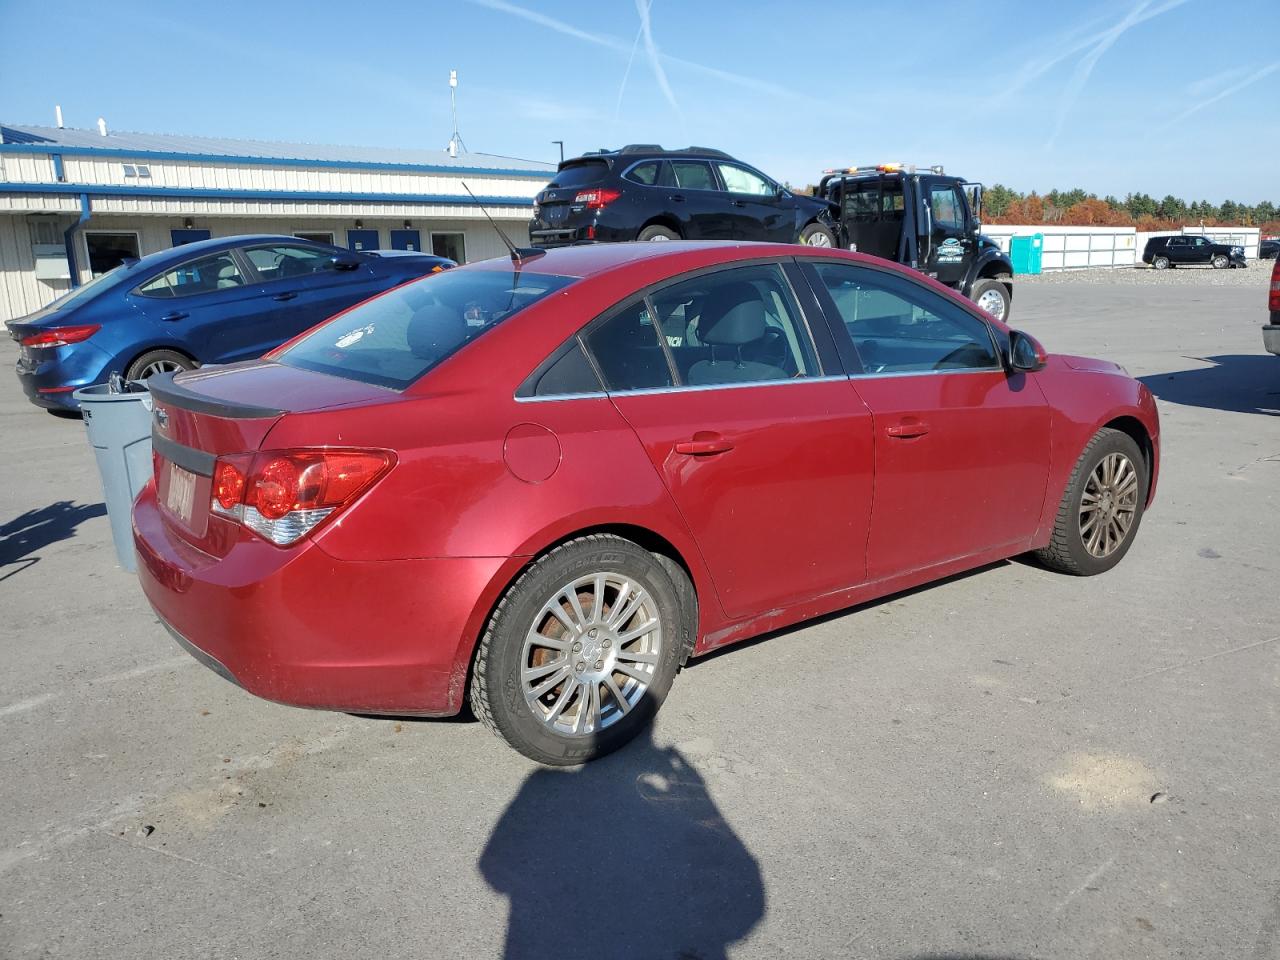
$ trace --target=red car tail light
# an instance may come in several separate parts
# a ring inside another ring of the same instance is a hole
[[[601,209],[621,196],[621,191],[606,189],[597,189],[588,191],[582,191],[577,193],[574,200],[574,204],[584,204],[587,209]]]
[[[1270,312],[1280,312],[1280,258],[1278,258],[1273,268],[1270,284],[1269,305]]]
[[[211,498],[211,511],[236,520],[275,545],[292,544],[353,501],[387,471],[394,462],[394,453],[381,450],[296,449],[255,454],[248,466],[248,456],[220,457],[215,466]]]
[[[84,341],[100,329],[100,325],[95,324],[49,328],[21,339],[21,345],[30,348],[45,348],[63,346]]]

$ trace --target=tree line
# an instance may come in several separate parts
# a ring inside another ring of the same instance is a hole
[[[1156,231],[1176,229],[1184,225],[1227,226],[1257,226],[1266,234],[1280,233],[1280,207],[1267,200],[1253,206],[1228,200],[1217,206],[1206,201],[1187,202],[1170,194],[1158,200],[1144,193],[1130,193],[1122,200],[1109,195],[1102,198],[1081,189],[1023,194],[1001,184],[995,184],[983,192],[983,220],[996,224],[1040,224],[1134,226],[1140,231]]]

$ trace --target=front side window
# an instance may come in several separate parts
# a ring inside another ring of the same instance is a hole
[[[698,190],[714,190],[718,189],[710,167],[707,163],[698,161],[684,161],[672,160],[671,165],[676,184],[679,188]]]
[[[137,292],[145,296],[160,298],[178,298],[237,288],[244,285],[244,279],[231,254],[226,252],[187,262],[139,286]]]
[[[866,373],[910,373],[974,369],[998,369],[1000,364],[988,326],[942,296],[910,280],[859,267],[820,262],[811,268],[833,303],[857,351]]]
[[[771,183],[753,172],[737,165],[725,163],[719,163],[717,167],[726,190],[733,193],[766,196],[773,196],[776,190]]]
[[[244,252],[264,281],[312,275],[333,268],[331,252],[300,245],[278,244],[249,248]]]
[[[819,372],[814,349],[792,293],[778,264],[726,269],[673,284],[632,303],[589,330],[584,339],[610,391],[775,382],[814,376]]]
[[[509,269],[447,271],[394,289],[335,318],[274,357],[279,363],[403,390],[457,350],[515,314],[573,282],[573,278]]]
[[[958,192],[954,187],[946,187],[936,186],[931,189],[930,199],[935,226],[944,227],[959,230],[964,229],[964,213]]]

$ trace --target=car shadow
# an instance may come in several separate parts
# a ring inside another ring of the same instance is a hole
[[[700,774],[676,748],[656,745],[649,727],[621,751],[574,769],[539,768],[529,775],[497,823],[478,861],[479,870],[490,887],[510,901],[504,956],[508,960],[555,957],[559,960],[666,960],[724,960],[731,945],[745,939],[765,914],[766,894],[759,864],[718,808]]]
[[[45,507],[29,511],[0,526],[0,581],[35,565],[40,558],[32,555],[43,548],[59,541],[75,536],[77,527],[86,520],[107,515],[104,503],[78,505],[70,501],[59,501]],[[18,565],[12,570],[4,570],[11,565]]]
[[[1208,365],[1186,370],[1145,376],[1139,378],[1159,399],[1172,403],[1227,411],[1275,416],[1280,415],[1280,359],[1270,354],[1252,355],[1222,355],[1189,359],[1202,361]]]

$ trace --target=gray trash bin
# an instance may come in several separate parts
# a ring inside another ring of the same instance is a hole
[[[117,557],[121,567],[131,572],[136,570],[131,528],[131,510],[134,501],[152,474],[151,439],[152,398],[141,382],[127,383],[128,392],[112,393],[107,384],[78,389],[73,396],[80,404],[90,444],[94,448]]]

